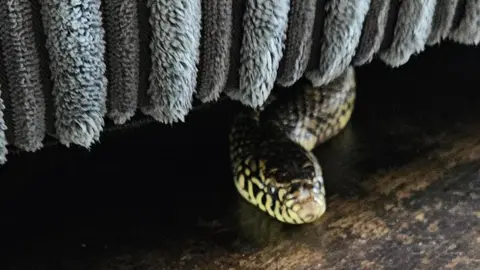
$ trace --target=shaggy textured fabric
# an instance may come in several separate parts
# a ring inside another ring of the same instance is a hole
[[[99,1],[91,0],[74,0],[70,1],[54,0],[41,0],[44,27],[48,38],[46,44],[50,58],[50,68],[52,75],[56,122],[55,120],[56,135],[61,143],[67,146],[73,143],[88,148],[98,139],[103,128],[106,109],[107,80],[105,76],[106,65],[104,59],[105,44],[101,10]]]
[[[313,29],[315,21],[316,6],[318,1],[316,0],[305,0],[301,1],[291,1],[291,3],[287,34],[287,39],[285,43],[285,49],[278,73],[277,83],[285,87],[291,86],[302,77],[307,67],[310,57],[312,42]]]
[[[480,0],[466,0],[465,12],[462,15],[462,19],[458,27],[452,30],[449,37],[456,42],[464,44],[473,45],[477,45],[480,41]]]
[[[403,1],[400,8],[394,33],[393,41],[390,47],[380,53],[380,58],[387,64],[393,67],[397,67],[406,63],[412,55],[421,52],[425,47],[426,43],[431,31],[433,17],[435,10],[436,0],[412,0],[408,1]]]
[[[152,37],[152,31],[151,26],[149,22],[150,14],[150,9],[147,4],[146,0],[138,1],[138,20],[139,24],[140,48],[139,60],[140,66],[138,97],[137,111],[138,113],[139,109],[149,104],[149,99],[147,93],[148,88],[149,90],[149,77],[151,72],[152,64],[152,56],[150,48],[150,45]]]
[[[456,11],[459,0],[437,0],[437,3],[432,23],[432,27],[431,32],[427,41],[427,45],[434,45],[438,43],[447,38],[451,28],[452,28],[453,20],[455,16]]]
[[[42,85],[43,94],[45,101],[45,105],[46,113],[45,117],[46,125],[46,140],[50,136],[54,137],[55,131],[55,119],[54,104],[52,92],[52,88],[51,73],[49,67],[50,60],[48,51],[45,45],[46,43],[46,36],[43,25],[41,13],[41,9],[40,0],[30,0],[32,7],[32,23],[34,27],[36,42],[39,55],[39,60],[40,74]],[[7,139],[9,139],[8,133],[7,129]],[[7,105],[7,109],[9,108]],[[8,120],[8,114],[7,117]]]
[[[307,73],[306,76],[312,83],[316,87],[329,83],[343,72],[351,62],[354,56],[362,31],[363,22],[369,9],[370,0],[351,1],[349,0],[333,0],[328,2],[325,7],[326,11],[326,17],[323,31],[324,32],[318,68]]]
[[[202,102],[216,101],[225,88],[227,83],[230,65],[230,51],[232,40],[232,0],[209,0],[207,1],[202,1],[202,31],[200,57],[199,79],[198,81],[197,96]]]
[[[213,103],[226,97],[237,100],[244,105],[257,108],[265,105],[275,85],[288,86],[307,76],[317,88],[328,84],[352,66],[361,66],[379,58],[389,65],[396,67],[406,63],[413,54],[420,53],[427,45],[441,44],[443,40],[448,39],[464,44],[476,44],[480,42],[480,0],[361,0],[357,1],[341,0],[180,0],[176,1],[160,0],[102,0],[7,0],[0,7],[0,163],[4,163],[6,151],[5,145],[13,145],[22,150],[35,150],[41,148],[45,134],[66,145],[75,144],[88,148],[99,138],[104,128],[104,122],[119,129],[134,125],[136,121],[154,121],[171,124],[183,121],[195,104],[206,102]]]
[[[7,129],[7,127],[4,120],[4,113],[5,107],[4,103],[2,99],[0,99],[0,165],[6,164],[8,151],[7,146],[8,144],[5,132]],[[1,95],[2,88],[2,84],[0,84],[0,93]]]
[[[106,48],[108,60],[107,72],[109,81],[108,88],[109,97],[108,100],[108,116],[117,124],[123,124],[135,115],[137,108],[140,63],[139,52],[140,41],[138,19],[137,15],[138,11],[137,0],[104,0],[104,13],[107,42]]]
[[[12,131],[13,123],[12,115],[11,110],[12,110],[11,105],[12,104],[8,96],[7,77],[5,73],[5,69],[3,55],[0,45],[0,101],[2,108],[1,112],[2,116],[0,119],[0,123],[4,124],[7,128],[3,131],[5,136],[5,142],[0,141],[0,145],[4,144],[7,145],[12,145],[14,140],[14,135]]]
[[[277,76],[277,72],[283,53],[284,43],[288,22],[288,16],[290,5],[290,0],[265,0],[261,1],[253,0],[247,0],[244,14],[243,25],[244,30],[241,49],[241,55],[239,75],[240,79],[238,91],[228,92],[231,98],[239,101],[247,106],[256,107],[262,106],[268,97],[273,87]]]
[[[323,32],[325,21],[325,3],[330,0],[318,0],[316,7],[314,27],[312,37],[312,43],[309,62],[308,63],[306,71],[310,71],[318,68],[318,59],[320,59],[321,49],[322,45],[321,42],[323,38],[324,30]]]
[[[368,63],[372,61],[375,55],[379,50],[381,46],[383,40],[389,12],[390,5],[390,1],[380,0],[371,0],[370,8],[365,19],[361,37],[352,63],[356,66],[360,66]]]
[[[29,0],[8,0],[0,6],[0,38],[3,55],[3,63],[7,77],[7,90],[11,104],[13,125],[13,144],[20,149],[27,151],[35,151],[43,147],[43,140],[46,132],[45,123],[45,102],[42,87],[40,73],[39,55],[36,44],[34,27],[32,21],[32,7]]]
[[[200,33],[201,27],[201,0],[181,0],[177,1],[161,0],[149,0],[148,5],[151,11],[150,20],[153,34],[151,44],[152,69],[149,77],[150,85],[147,93],[150,99],[150,104],[142,108],[143,112],[153,117],[158,121],[164,123],[172,123],[184,120],[192,107],[192,101],[197,82],[197,66],[199,59]]]
[[[236,93],[238,93],[239,80],[240,54],[240,50],[244,33],[243,28],[243,17],[245,9],[246,4],[246,0],[233,0],[232,3],[232,41],[230,51],[230,64],[227,83],[224,93],[228,96],[235,96]]]

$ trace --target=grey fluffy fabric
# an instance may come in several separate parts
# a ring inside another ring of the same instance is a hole
[[[397,67],[408,62],[411,56],[422,51],[428,45],[438,44],[447,39],[466,44],[478,44],[480,40],[480,0],[303,0],[142,0],[6,0],[0,7],[0,127],[0,164],[5,161],[6,145],[12,144],[26,150],[40,149],[46,132],[65,145],[76,144],[88,148],[99,139],[107,117],[113,120],[113,124],[129,126],[138,110],[158,121],[167,124],[183,121],[192,108],[195,96],[200,103],[218,101],[223,94],[250,107],[258,108],[265,105],[275,84],[288,87],[305,75],[317,88],[330,83],[352,66],[363,66],[378,57],[390,66]]]
[[[44,27],[48,38],[46,44],[50,58],[50,69],[52,74],[55,111],[55,124],[57,137],[62,144],[68,146],[72,143],[88,148],[99,139],[104,123],[104,118],[106,111],[107,80],[105,76],[106,65],[104,61],[105,45],[100,6],[100,1],[92,0],[74,0],[70,1],[56,0],[41,0]]]
[[[390,47],[380,53],[380,58],[387,64],[393,67],[397,67],[406,63],[414,53],[416,54],[424,50],[426,43],[431,31],[434,12],[435,12],[436,0],[412,0],[408,1],[403,1],[400,7],[394,32],[393,41]]]
[[[432,23],[432,27],[431,32],[427,41],[427,45],[434,45],[442,41],[447,38],[450,32],[459,0],[437,0],[437,3]]]
[[[0,146],[3,144],[7,145],[11,144],[14,140],[13,132],[11,127],[13,126],[12,120],[11,109],[11,102],[7,94],[7,77],[5,73],[3,54],[0,45],[0,96],[1,110],[2,118],[0,118],[0,122],[7,127],[5,130],[0,130],[0,133],[4,132],[6,142],[0,141]]]
[[[240,55],[239,84],[239,90],[228,92],[230,98],[237,100],[250,107],[261,107],[268,97],[273,87],[275,82],[280,61],[283,55],[284,44],[288,23],[288,15],[290,7],[290,0],[247,0],[243,20],[243,28],[244,30]]]
[[[379,50],[383,40],[389,12],[390,4],[390,0],[371,0],[370,7],[365,20],[360,41],[353,60],[353,64],[356,66],[360,66],[369,63],[373,60],[374,56]]]
[[[234,92],[238,92],[239,80],[240,55],[240,51],[243,35],[243,17],[245,8],[245,4],[246,0],[232,0],[232,41],[230,51],[230,64],[227,83],[224,93],[228,96],[236,95]]]
[[[354,56],[362,31],[362,26],[369,8],[370,0],[361,0],[357,1],[343,0],[330,0],[325,6],[326,12],[326,16],[320,56],[318,68],[307,73],[306,76],[312,83],[316,87],[323,85],[328,83],[340,75],[350,64]]]
[[[148,104],[149,99],[147,94],[147,90],[149,86],[149,78],[152,66],[151,49],[150,51],[151,36],[152,30],[149,22],[150,14],[150,9],[147,5],[147,0],[143,0],[138,2],[138,21],[140,41],[140,49],[139,58],[140,70],[139,79],[138,100],[137,111]]]
[[[449,38],[456,42],[464,44],[473,45],[477,45],[480,41],[480,0],[466,0],[465,12],[462,17],[460,23],[457,28],[453,29],[452,30],[449,36]]]
[[[316,8],[317,0],[305,0],[301,1],[291,1],[291,5],[288,25],[287,36],[288,37],[285,43],[285,49],[278,73],[277,83],[285,87],[293,85],[297,80],[303,76],[309,62],[312,44],[312,37],[315,20]]]
[[[3,58],[7,80],[7,91],[11,102],[14,137],[14,145],[19,148],[26,151],[35,151],[43,147],[43,140],[45,136],[46,129],[45,120],[45,104],[40,75],[39,53],[36,47],[34,27],[32,21],[32,7],[29,0],[9,0],[0,5],[0,38],[3,54]],[[3,128],[4,123],[2,121],[0,124]],[[4,134],[0,135],[0,141]],[[2,151],[0,148],[0,156]]]
[[[150,115],[160,122],[165,123],[172,123],[184,120],[192,107],[193,96],[197,83],[197,66],[199,59],[200,33],[201,27],[201,0],[181,0],[177,1],[163,0],[150,0],[146,3],[150,8],[151,14],[149,19],[152,29],[151,53],[152,61],[152,69],[149,77],[150,85],[147,91],[151,103],[141,109],[144,113]]]
[[[5,132],[7,129],[7,127],[4,120],[4,115],[5,105],[2,99],[0,97],[0,165],[6,164],[8,151],[7,146],[8,144]],[[2,88],[2,84],[0,84],[0,93],[1,95]]]
[[[104,13],[107,44],[106,48],[108,60],[107,72],[109,81],[108,88],[109,97],[108,100],[108,116],[117,124],[123,124],[134,116],[137,109],[140,67],[139,58],[140,51],[139,47],[140,43],[137,0],[104,0]]]
[[[204,0],[202,3],[202,29],[200,62],[198,86],[197,91],[197,96],[202,102],[216,101],[226,86],[230,67],[230,51],[232,40],[232,0]]]

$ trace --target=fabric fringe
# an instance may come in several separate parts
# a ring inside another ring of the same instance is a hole
[[[0,123],[6,126],[5,130],[0,130],[0,132],[4,132],[5,140],[5,145],[9,146],[13,144],[14,139],[14,135],[12,131],[13,122],[12,115],[11,111],[12,111],[11,105],[12,103],[7,92],[7,76],[5,72],[5,68],[4,64],[3,53],[0,45],[0,100],[2,111],[1,109],[2,118],[0,118]],[[0,140],[0,146],[3,144]]]
[[[103,129],[106,110],[107,80],[105,74],[106,65],[104,61],[105,44],[104,39],[104,29],[102,25],[102,17],[99,1],[91,0],[76,0],[72,1],[52,0],[42,0],[42,13],[45,30],[47,37],[46,45],[50,56],[50,68],[52,75],[55,112],[56,119],[55,124],[57,136],[61,143],[68,147],[72,143],[88,148],[95,142],[99,140],[100,134]]]
[[[139,79],[138,99],[137,112],[143,107],[149,105],[149,99],[147,93],[148,88],[149,90],[149,77],[151,72],[152,66],[152,60],[150,46],[152,34],[151,26],[149,22],[150,14],[150,9],[147,5],[147,1],[143,0],[138,2],[138,16],[139,34],[140,38],[139,43],[140,48],[139,59],[140,70]],[[139,115],[144,116],[141,112]]]
[[[202,31],[200,57],[200,63],[197,96],[202,102],[216,101],[225,88],[227,83],[230,65],[230,51],[232,40],[232,0],[210,0],[206,1],[202,1]]]
[[[312,37],[315,20],[317,0],[305,0],[301,1],[291,1],[291,5],[287,33],[287,37],[285,44],[285,49],[278,73],[277,83],[285,87],[291,86],[302,77],[306,70],[309,63],[312,44]]]
[[[222,97],[236,100],[245,106],[257,108],[265,105],[275,84],[287,87],[306,77],[317,87],[330,83],[352,66],[362,66],[377,58],[394,67],[405,64],[411,56],[424,50],[427,45],[439,44],[446,38],[462,44],[478,44],[480,40],[480,0],[362,0],[358,1],[338,0],[309,0],[301,1],[279,0],[181,0],[177,1],[159,0],[102,0],[7,0],[0,8],[0,98],[0,164],[4,163],[8,144],[30,151],[42,148],[46,132],[65,145],[75,144],[88,148],[101,137],[107,117],[121,128],[137,118],[133,117],[139,110],[153,121],[169,124],[183,121],[197,103],[219,101]],[[146,116],[138,113],[138,118]]]
[[[184,120],[192,107],[192,102],[197,82],[197,66],[199,59],[201,20],[201,5],[200,0],[186,1],[150,0],[146,3],[151,9],[150,22],[152,29],[151,53],[152,61],[152,68],[149,79],[150,85],[147,93],[150,99],[150,104],[141,109],[144,113],[153,117],[159,122],[170,124]]]
[[[14,139],[13,144],[17,147],[25,151],[33,152],[43,147],[43,141],[45,137],[46,131],[45,117],[46,113],[45,104],[40,74],[39,54],[36,45],[35,34],[32,15],[32,7],[29,0],[8,0],[0,6],[0,19],[2,27],[0,29],[0,39],[2,48],[5,71],[7,78],[7,91],[11,102],[12,112]],[[4,125],[3,121],[0,125]]]
[[[479,44],[480,40],[480,0],[466,0],[465,12],[462,17],[459,26],[452,30],[450,34],[449,33],[449,38],[456,42],[469,45],[475,45]]]
[[[288,23],[288,15],[290,7],[290,0],[267,0],[263,1],[247,0],[243,20],[243,36],[241,48],[241,54],[239,74],[240,79],[239,84],[239,89],[228,93],[231,98],[251,107],[260,107],[265,102],[274,86],[280,61],[283,55],[284,44]]]
[[[4,115],[5,105],[2,99],[0,97],[0,165],[6,164],[7,160],[8,149],[7,146],[8,144],[5,132],[7,129],[7,127],[4,120]],[[2,84],[0,84],[0,95],[2,91]]]
[[[326,11],[326,15],[321,51],[318,68],[312,71],[307,72],[306,76],[316,88],[330,82],[341,74],[350,64],[355,54],[355,51],[359,42],[362,31],[362,26],[369,8],[370,0],[351,1],[349,0],[334,0],[327,2],[325,7]]]
[[[383,40],[390,7],[390,1],[380,0],[371,0],[370,8],[366,16],[362,32],[357,50],[352,62],[354,66],[359,66],[370,63],[373,59],[375,54],[379,51]]]
[[[108,60],[107,71],[109,84],[108,85],[108,116],[113,120],[115,124],[123,124],[134,116],[137,109],[139,84],[140,62],[140,42],[137,0],[104,0],[104,7],[105,27],[107,40],[106,49]]]
[[[417,54],[424,50],[426,43],[431,31],[434,12],[435,12],[436,0],[413,0],[402,2],[398,15],[398,17],[394,33],[393,41],[390,47],[379,54],[380,58],[387,64],[393,67],[397,67],[406,63],[413,54]]]
[[[432,29],[428,39],[427,44],[432,46],[439,43],[448,37],[449,34],[452,27],[455,14],[458,3],[459,0],[437,0],[437,4],[432,23]]]
[[[240,78],[239,73],[240,62],[241,56],[241,49],[242,41],[244,33],[243,26],[243,17],[246,6],[246,0],[233,0],[232,3],[232,41],[230,51],[230,64],[226,88],[224,90],[225,95],[229,98],[238,94],[239,82]]]

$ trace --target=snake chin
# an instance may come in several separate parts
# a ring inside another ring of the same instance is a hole
[[[299,202],[300,208],[297,212],[297,214],[301,220],[305,223],[311,223],[315,221],[321,217],[325,213],[326,209],[326,205],[325,200],[323,196],[319,196],[315,194],[310,194],[309,197],[304,200]]]
[[[311,223],[315,221],[321,217],[326,211],[326,207],[325,192],[322,184],[323,182],[321,177],[317,177],[312,186],[310,181],[304,182],[303,181],[304,185],[294,185],[291,189],[289,194],[287,194],[287,200],[285,204],[287,207],[291,205],[290,209],[292,218],[297,221],[297,224],[307,223]]]

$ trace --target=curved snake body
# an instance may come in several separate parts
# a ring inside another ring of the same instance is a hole
[[[311,152],[315,147],[338,134],[347,124],[354,108],[356,84],[354,68],[350,67],[333,82],[320,88],[315,88],[305,79],[298,82],[293,88],[273,93],[263,109],[256,110],[243,106],[235,117],[230,134],[230,153],[236,189],[243,198],[262,211],[281,222],[293,224],[311,223],[319,218],[326,210],[325,190],[321,167],[317,159]]]

